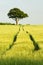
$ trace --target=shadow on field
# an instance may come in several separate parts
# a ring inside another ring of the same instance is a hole
[[[0,59],[0,65],[43,65],[43,60],[33,60],[26,58],[21,58],[23,59],[19,58],[9,58],[5,59]]]
[[[29,33],[28,32],[28,31],[25,32],[29,35],[30,39],[33,43],[35,49],[33,50],[39,50],[40,49],[37,42],[34,40],[33,36]]]

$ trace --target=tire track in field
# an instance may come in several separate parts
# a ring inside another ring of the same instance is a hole
[[[22,27],[23,31],[25,31],[26,33],[27,35],[28,33],[28,37],[29,36],[31,41],[32,41],[34,46],[34,50],[39,50],[40,49],[37,42],[35,40],[31,34],[27,31],[23,30],[25,29]]]
[[[17,37],[20,31],[20,27],[19,30],[14,37],[13,41],[11,45],[9,45],[9,48],[5,49],[7,50],[3,52],[2,55],[4,54],[12,48],[17,39]]]
[[[17,37],[20,31],[20,27],[19,30],[16,35],[15,34],[12,44],[8,47],[10,48],[6,50],[8,50],[12,48],[17,39]]]
[[[18,43],[25,42],[23,43],[28,42],[28,40],[26,32],[23,31],[25,30],[23,30],[21,25],[21,29],[16,42],[18,42],[16,43],[20,42]],[[30,38],[29,41],[30,43]]]
[[[33,43],[35,49],[33,50],[39,50],[40,49],[37,42],[36,42],[31,34],[27,31],[25,31],[23,27],[25,26],[21,26],[19,29],[19,30],[15,36],[14,37],[13,41],[11,45],[9,45],[9,48],[5,49],[7,50],[3,52],[2,55],[6,53],[7,51],[11,50],[13,46],[14,46],[18,36],[21,30],[23,30],[30,38],[30,39]]]

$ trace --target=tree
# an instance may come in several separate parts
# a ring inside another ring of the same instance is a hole
[[[9,18],[11,18],[15,20],[16,22],[17,25],[19,23],[17,22],[21,19],[28,17],[28,15],[19,9],[18,8],[14,8],[10,10],[8,14]]]

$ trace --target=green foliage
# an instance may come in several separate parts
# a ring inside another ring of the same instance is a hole
[[[16,25],[13,23],[0,23],[0,25]]]
[[[28,15],[19,9],[18,8],[14,8],[10,10],[8,14],[9,18],[21,18],[19,19],[23,18],[28,17]]]

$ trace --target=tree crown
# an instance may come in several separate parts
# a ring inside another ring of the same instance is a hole
[[[19,19],[23,18],[28,17],[28,15],[19,9],[18,8],[14,8],[10,10],[8,14],[9,18],[21,18]]]

